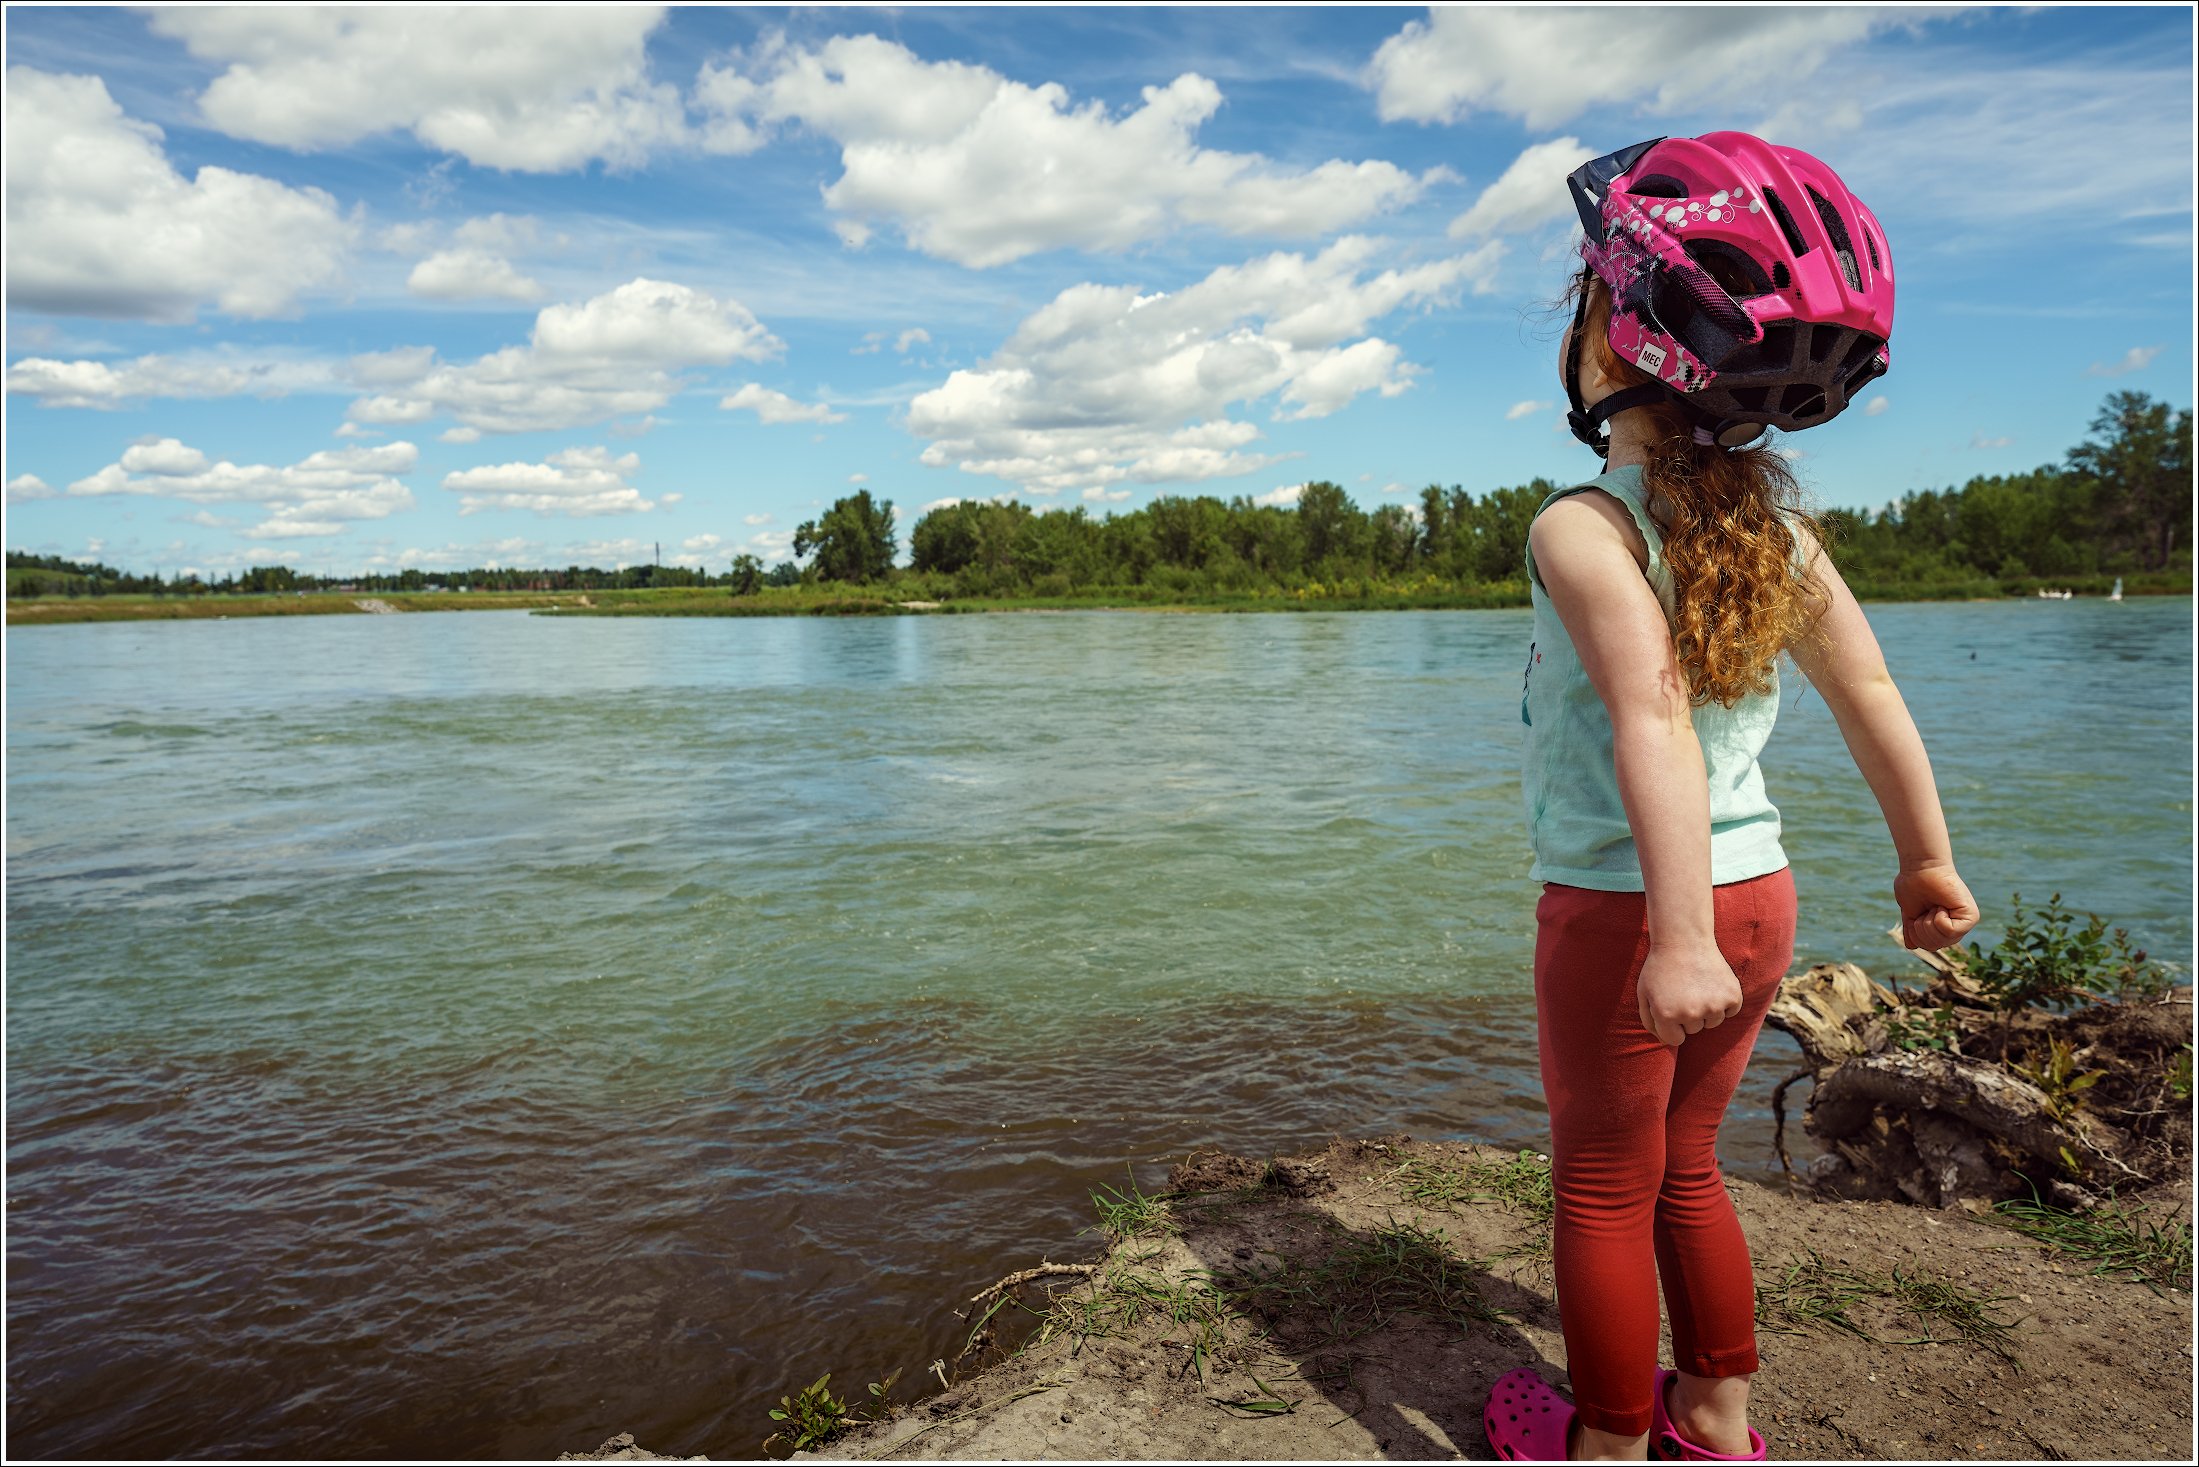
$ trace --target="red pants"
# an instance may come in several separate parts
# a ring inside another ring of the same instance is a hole
[[[1718,1129],[1792,954],[1797,904],[1790,871],[1713,888],[1717,943],[1743,988],[1742,1012],[1670,1049],[1642,1027],[1635,985],[1648,951],[1644,894],[1547,885],[1538,904],[1535,979],[1541,1071],[1553,1137],[1555,1281],[1574,1397],[1583,1425],[1630,1437],[1650,1430],[1658,1337],[1658,1280],[1662,1282],[1678,1369],[1704,1378],[1744,1375],[1757,1371],[1752,1260],[1714,1153]]]

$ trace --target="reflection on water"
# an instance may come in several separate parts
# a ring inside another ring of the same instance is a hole
[[[9,1430],[18,1455],[541,1456],[631,1429],[657,1450],[753,1455],[777,1395],[828,1370],[852,1383],[953,1352],[956,1300],[1029,1258],[1074,1254],[1098,1184],[1153,1186],[1197,1144],[1267,1152],[1388,1129],[1532,1145],[1542,1133],[1529,980],[1531,905],[1516,776],[1521,613],[1199,616],[1081,614],[860,620],[590,621],[469,614],[51,627],[10,637],[8,668]],[[2015,888],[2115,915],[2160,956],[2190,960],[2189,602],[1881,607],[1872,616],[1934,754],[1966,874],[1993,914]],[[1820,701],[1795,678],[1766,764],[1805,902],[1799,955],[1888,965],[1890,847]],[[1729,1171],[1772,1170],[1764,1105],[1793,1050],[1771,1034],[1725,1132]]]

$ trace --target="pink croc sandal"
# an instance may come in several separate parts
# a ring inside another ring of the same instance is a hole
[[[1496,1380],[1484,1409],[1484,1429],[1491,1447],[1501,1460],[1531,1462],[1562,1463],[1568,1460],[1568,1439],[1576,1408],[1559,1396],[1534,1370],[1521,1366]]]
[[[1751,1451],[1745,1455],[1719,1453],[1697,1445],[1681,1436],[1669,1416],[1666,1405],[1666,1393],[1678,1372],[1670,1369],[1659,1369],[1654,1394],[1654,1413],[1648,1446],[1652,1459],[1669,1461],[1750,1462],[1767,1460],[1768,1444],[1752,1425],[1749,1429]]]

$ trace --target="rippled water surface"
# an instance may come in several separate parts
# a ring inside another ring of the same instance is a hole
[[[564,620],[505,613],[83,625],[7,635],[8,1426],[14,1455],[551,1456],[629,1429],[658,1451],[756,1455],[776,1396],[829,1370],[846,1389],[954,1351],[967,1327],[952,1307],[1012,1267],[1088,1247],[1094,1187],[1163,1181],[1170,1161],[1202,1143],[1267,1153],[1387,1129],[1526,1144],[1543,1134],[1530,1002],[1531,904],[1516,770],[1524,612],[1225,616],[1083,613],[851,620]],[[1934,755],[1965,873],[1996,920],[2011,889],[2101,910],[2182,966],[2191,953],[2190,601],[1873,607],[1871,614]],[[1766,766],[1803,896],[1799,957],[1889,966],[1891,845],[1820,701],[1794,678]],[[1764,1101],[1794,1051],[1768,1034],[1724,1137],[1730,1172],[1772,1170]]]

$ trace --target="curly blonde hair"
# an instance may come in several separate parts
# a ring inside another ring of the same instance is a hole
[[[1767,444],[1732,450],[1694,442],[1695,417],[1675,398],[1637,408],[1652,424],[1650,456],[1642,471],[1645,495],[1663,539],[1663,554],[1674,583],[1674,646],[1694,704],[1732,705],[1744,696],[1769,692],[1778,654],[1808,633],[1827,602],[1799,554],[1795,526],[1805,526],[1821,541],[1824,528],[1803,502],[1802,492],[1785,459]],[[1585,268],[1565,292],[1568,310],[1584,290],[1589,293],[1581,349],[1605,377],[1621,388],[1654,380],[1613,352],[1607,337],[1611,295],[1602,279]]]

